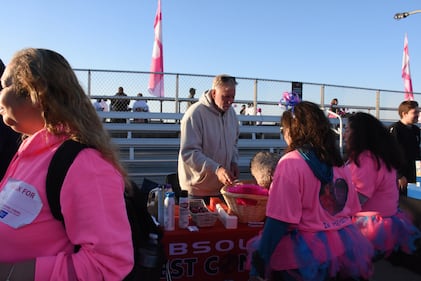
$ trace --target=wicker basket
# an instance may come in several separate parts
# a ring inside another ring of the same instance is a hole
[[[266,207],[268,196],[263,195],[245,194],[233,193],[227,191],[228,186],[224,186],[221,190],[221,194],[223,195],[226,202],[233,214],[237,215],[240,223],[259,222],[263,221],[265,217],[266,213]],[[237,199],[244,199],[246,200],[251,199],[256,201],[256,205],[241,205],[237,204]]]
[[[210,211],[202,199],[190,199],[189,202],[190,214],[192,218],[192,221],[199,227],[209,227],[214,226],[218,216],[218,214]],[[200,208],[206,211],[202,212],[193,212],[191,211],[195,208]]]

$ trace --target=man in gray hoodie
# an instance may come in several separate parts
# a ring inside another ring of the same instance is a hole
[[[234,77],[223,74],[215,77],[213,81],[212,89],[204,93],[197,102],[187,109],[181,121],[181,125],[180,148],[178,162],[178,171],[179,181],[181,189],[188,191],[190,198],[196,198],[204,199],[207,204],[211,196],[221,196],[220,190],[223,186],[232,184],[239,177],[238,161],[239,155],[237,146],[239,134],[239,123],[235,111],[232,107],[235,96],[237,83]]]

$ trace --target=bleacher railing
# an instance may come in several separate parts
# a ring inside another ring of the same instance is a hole
[[[130,100],[129,110],[135,100],[142,99],[147,101],[151,112],[185,113],[189,102],[197,100],[204,91],[208,90],[211,86],[214,75],[206,75],[171,73],[164,73],[165,97],[154,97],[147,92],[150,72],[134,71],[115,71],[109,70],[75,69],[81,83],[92,100],[99,99],[106,99],[109,105],[111,99],[117,91],[117,87],[123,87],[127,97],[122,98]],[[404,97],[404,92],[391,90],[348,86],[333,85],[321,83],[300,82],[302,86],[302,99],[318,103],[322,108],[329,109],[332,98],[338,98],[340,108],[344,108],[349,112],[362,111],[370,113],[382,120],[395,120],[399,119],[397,108]],[[236,77],[238,82],[236,98],[234,106],[239,113],[242,104],[250,104],[256,108],[260,108],[263,115],[271,115],[280,116],[285,108],[280,103],[283,92],[291,91],[294,81],[242,77]],[[197,93],[193,99],[189,98],[189,88],[194,88]],[[414,93],[416,100],[421,93]],[[144,97],[138,97],[137,93],[142,93]],[[235,76],[235,72],[230,74]]]

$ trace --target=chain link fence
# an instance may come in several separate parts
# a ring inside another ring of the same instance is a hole
[[[140,100],[146,101],[151,112],[173,112],[182,113],[186,111],[189,103],[196,100],[207,90],[211,88],[214,75],[204,75],[169,73],[164,73],[164,79],[165,97],[161,98],[153,96],[148,92],[148,83],[151,72],[101,70],[75,69],[77,75],[86,92],[91,98],[93,103],[97,100],[104,100],[107,106],[106,110],[131,110],[135,101]],[[397,106],[403,101],[404,93],[399,91],[386,90],[302,82],[302,99],[314,102],[325,108],[330,107],[330,102],[334,97],[339,100],[339,107],[344,108],[349,112],[361,111],[368,112],[383,120],[398,120]],[[297,83],[293,81],[240,77],[235,77],[238,82],[234,107],[238,114],[243,104],[253,104],[255,108],[260,108],[261,115],[276,115],[280,116],[285,109],[280,103],[283,93],[292,91],[292,86]],[[119,87],[123,87],[126,96],[115,97]],[[195,88],[196,95],[190,99],[190,88]],[[414,93],[416,100],[421,93]],[[137,95],[142,92],[142,97]],[[110,108],[112,103],[115,108]]]

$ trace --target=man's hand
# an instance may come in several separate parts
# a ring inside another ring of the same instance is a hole
[[[216,174],[217,176],[219,181],[223,184],[226,185],[232,185],[235,179],[232,174],[231,172],[224,168],[224,167],[221,166],[217,169]]]

